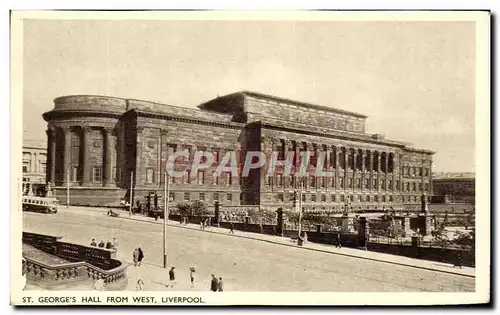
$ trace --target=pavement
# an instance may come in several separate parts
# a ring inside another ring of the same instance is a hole
[[[118,241],[117,259],[129,265],[127,271],[129,282],[127,290],[136,290],[136,282],[140,277],[145,282],[144,291],[207,291],[210,283],[211,274],[223,277],[225,291],[352,292],[416,292],[420,291],[437,292],[470,292],[475,290],[475,278],[457,273],[464,271],[448,266],[432,266],[437,263],[424,261],[426,269],[415,267],[414,259],[347,248],[337,249],[331,246],[309,243],[300,248],[288,238],[237,231],[231,236],[226,229],[212,228],[201,232],[199,225],[182,226],[177,222],[170,222],[167,226],[167,239],[168,267],[175,265],[177,282],[173,289],[168,285],[168,270],[163,268],[163,222],[137,215],[128,219],[128,212],[121,212],[118,218],[106,217],[107,208],[61,208],[57,214],[50,215],[27,212],[23,213],[24,231],[62,236],[64,241],[80,244],[89,244],[91,239],[107,241],[115,237]],[[132,251],[139,246],[145,251],[144,265],[136,267],[132,264]],[[189,284],[189,267],[196,267],[194,287]],[[405,258],[404,264],[394,259]]]
[[[305,243],[303,246],[298,246],[295,241],[287,237],[274,236],[272,235],[246,232],[235,230],[234,234],[230,234],[228,229],[215,227],[207,227],[205,230],[201,231],[200,226],[196,224],[190,224],[182,225],[178,222],[169,220],[166,225],[174,227],[195,230],[207,233],[213,233],[225,235],[229,237],[236,237],[262,241],[270,243],[316,251],[381,262],[441,272],[471,277],[475,277],[475,268],[470,267],[456,268],[451,264],[419,259],[352,248],[343,247],[338,249],[331,245],[321,244],[310,242]],[[116,219],[134,220],[156,224],[163,225],[163,219],[156,219],[137,214],[133,214],[129,215],[128,211],[118,210],[119,215]],[[61,209],[64,211],[82,211],[86,212],[91,211],[107,215],[108,208],[73,207]]]

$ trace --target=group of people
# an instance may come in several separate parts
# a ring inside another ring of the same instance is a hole
[[[223,292],[224,286],[222,277],[217,278],[213,273],[210,284],[210,290],[214,292]],[[168,272],[168,282],[164,284],[167,287],[174,288],[177,282],[176,273],[176,269],[173,265]],[[189,271],[190,285],[192,289],[195,285],[195,278],[196,270],[194,267],[190,267]],[[140,276],[136,283],[136,290],[143,290],[144,286],[144,281]]]
[[[113,240],[111,241],[106,242],[106,243],[102,240],[98,243],[97,243],[95,238],[92,238],[90,245],[90,246],[95,247],[110,249],[115,249],[116,251],[118,247],[118,243],[115,237]]]

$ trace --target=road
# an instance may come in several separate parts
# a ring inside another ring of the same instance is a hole
[[[474,291],[474,278],[362,259],[306,250],[298,248],[200,231],[168,226],[168,265],[177,267],[178,289],[207,290],[211,273],[223,277],[225,290],[234,291],[312,291],[335,292],[363,292],[376,291],[409,292],[426,291],[437,292]],[[145,266],[128,268],[129,279],[140,276],[151,282],[145,286],[149,290],[167,290],[163,284],[168,276],[162,265],[163,232],[161,225],[129,220],[122,218],[109,218],[101,213],[65,211],[52,215],[24,212],[24,227],[26,231],[63,236],[66,241],[84,244],[88,244],[92,238],[107,241],[116,236],[119,243],[118,258],[126,262],[131,263],[133,249],[140,246],[145,252]],[[196,287],[188,288],[188,269],[192,266],[196,268]],[[132,279],[129,289],[134,288]]]

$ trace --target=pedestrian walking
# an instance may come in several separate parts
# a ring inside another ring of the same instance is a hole
[[[234,234],[234,224],[232,221],[230,224],[230,231],[229,232],[230,234]]]
[[[102,239],[98,245],[98,247],[103,248],[105,247],[105,244],[103,240]]]
[[[203,228],[203,221],[200,221],[200,230],[203,230],[204,226]]]
[[[90,245],[90,246],[97,247],[97,244],[95,238],[92,238]]]
[[[191,267],[190,270],[190,279],[191,287],[194,287],[195,277],[195,273],[196,271],[194,267]]]
[[[341,236],[340,232],[337,232],[336,237],[336,246],[337,248],[341,248],[342,247],[341,242]]]
[[[113,238],[112,248],[116,250],[117,250],[118,246],[118,240],[117,242],[116,238]]]
[[[218,292],[223,292],[223,281],[222,277],[219,277],[218,284]]]
[[[139,256],[139,251],[137,247],[135,250],[134,248],[133,254],[133,258],[134,266],[138,266]]]
[[[212,276],[210,288],[211,291],[216,292],[217,292],[218,288],[218,281],[217,277],[213,274],[210,276]]]
[[[455,265],[454,263],[454,268],[457,267],[461,269],[462,269],[463,265],[463,259],[461,254],[460,251],[457,255]]]
[[[167,284],[167,287],[169,287],[169,286],[173,288],[174,287],[175,277],[175,268],[176,267],[172,266],[169,272],[169,284]]]
[[[144,287],[144,280],[143,282],[142,278],[139,277],[136,283],[136,290],[138,291],[142,291]]]
[[[139,267],[142,263],[143,258],[144,260],[144,255],[143,251],[139,246],[138,250],[139,254],[138,255],[138,265]]]

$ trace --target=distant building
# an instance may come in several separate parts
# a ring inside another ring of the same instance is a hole
[[[46,182],[46,171],[47,149],[47,145],[45,141],[27,140],[23,140],[22,157],[22,171],[23,175],[22,177],[23,183],[28,183],[33,185],[33,191],[35,194],[39,194],[43,193]]]
[[[450,203],[475,204],[475,173],[433,173],[433,196],[435,202],[446,203]]]

